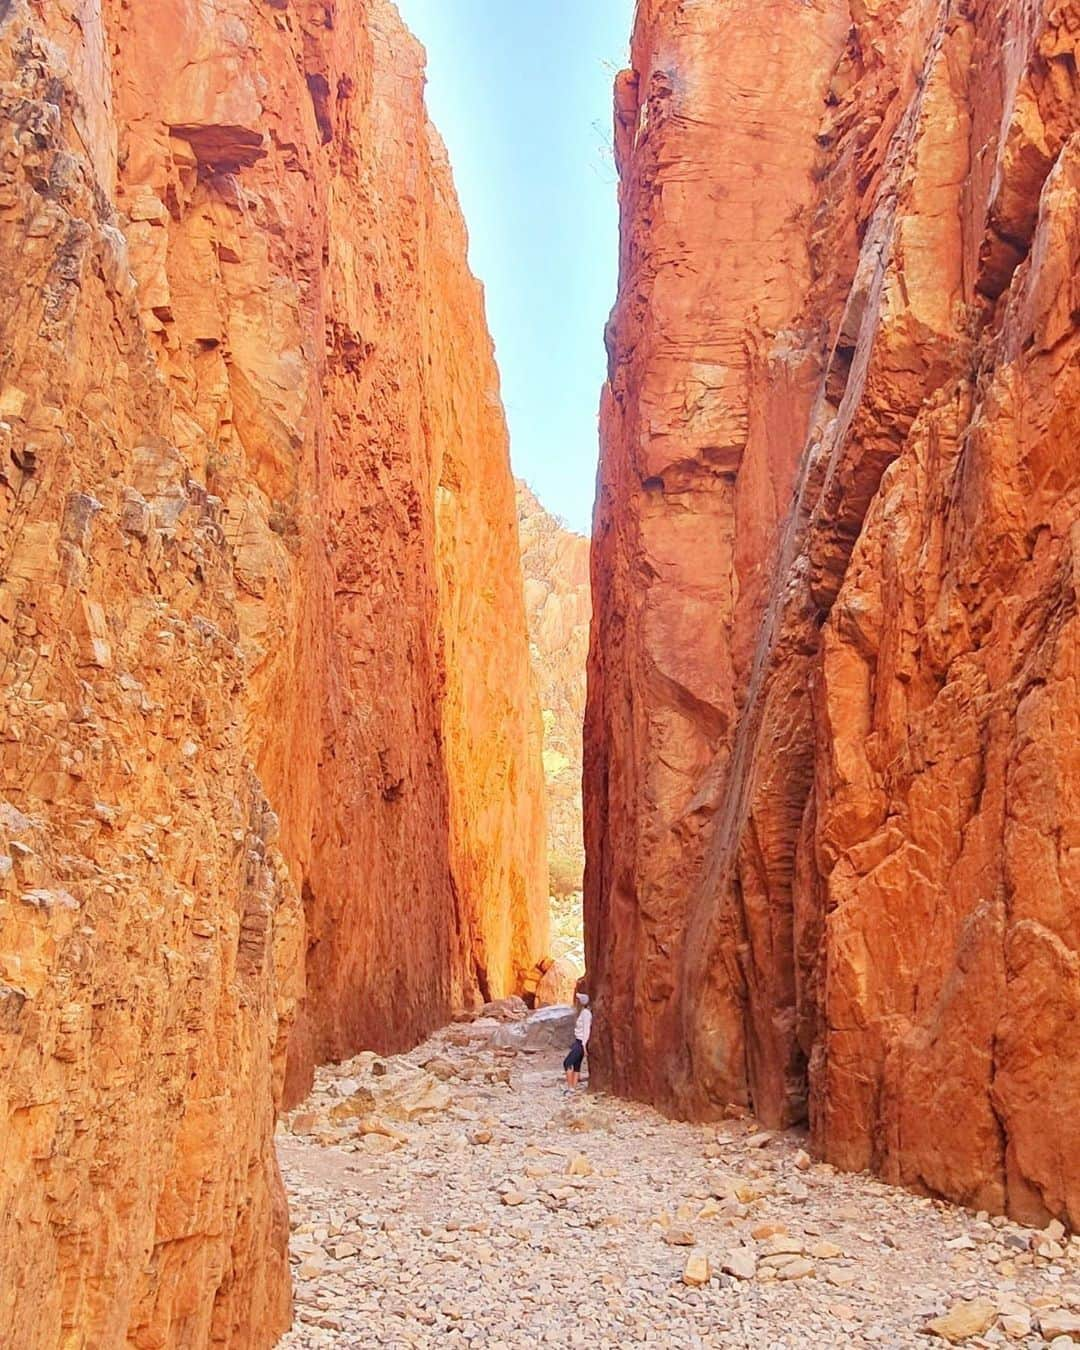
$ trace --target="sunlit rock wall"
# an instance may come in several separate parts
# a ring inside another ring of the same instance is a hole
[[[387,4],[85,0],[48,6],[0,0],[0,684],[0,1135],[0,1343],[28,1347],[268,1345],[288,1321],[287,1222],[271,1141],[277,1102],[303,1090],[315,1059],[368,1045],[403,1046],[465,1002],[509,989],[544,949],[543,807],[538,713],[532,700],[505,434],[480,295],[465,266],[463,234],[443,154],[423,115],[421,54]]]
[[[343,49],[324,78],[347,95],[336,100],[343,156],[321,217],[334,304],[327,322],[322,478],[332,571],[334,668],[321,688],[324,709],[307,899],[309,996],[294,1034],[287,1095],[292,1101],[307,1087],[313,1062],[346,1056],[361,1044],[401,1050],[452,1008],[512,992],[546,949],[547,930],[540,716],[531,684],[506,428],[480,288],[467,269],[465,235],[443,146],[427,120],[423,104],[423,53],[387,4],[368,8],[366,66]],[[365,68],[371,72],[363,122],[352,126],[352,83]]]
[[[616,82],[616,135],[623,219],[621,290],[611,326],[593,576],[596,602],[586,739],[587,938],[597,1001],[594,1064],[604,1082],[698,1117],[740,1101],[773,1125],[809,1118],[816,1148],[831,1160],[1025,1218],[1080,1218],[1080,1156],[1069,1120],[1080,1099],[1077,864],[1076,538],[1080,380],[1077,361],[1078,10],[1071,3],[950,5],[943,0],[693,5],[657,0],[639,5],[631,69]]]

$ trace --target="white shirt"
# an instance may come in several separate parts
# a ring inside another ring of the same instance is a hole
[[[587,1046],[591,1030],[592,1014],[590,1008],[586,1007],[580,1011],[575,1024],[574,1033],[575,1038],[581,1042],[583,1046]]]

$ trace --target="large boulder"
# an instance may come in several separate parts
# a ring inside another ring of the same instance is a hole
[[[582,973],[581,967],[574,961],[564,956],[553,961],[541,978],[536,988],[535,999],[537,1008],[572,1005],[578,980]]]
[[[537,1009],[523,1021],[499,1026],[492,1038],[492,1045],[498,1048],[513,1049],[521,1051],[568,1050],[573,1038],[573,1030],[576,1019],[576,1009],[569,1005],[557,1005]]]

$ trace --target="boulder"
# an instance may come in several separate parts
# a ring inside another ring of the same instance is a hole
[[[504,1024],[497,1029],[492,1038],[492,1046],[521,1051],[567,1050],[573,1039],[573,1030],[577,1015],[574,1007],[566,1005],[557,1005],[534,1010],[521,1022]]]
[[[567,957],[561,957],[552,962],[540,980],[536,988],[535,999],[537,1008],[572,1005],[577,982],[582,972],[579,966],[572,960]]]
[[[493,1019],[501,1023],[505,1022],[522,1020],[527,1014],[529,1010],[524,1000],[515,994],[507,997],[489,1002],[483,1005],[478,1014],[479,1018]]]

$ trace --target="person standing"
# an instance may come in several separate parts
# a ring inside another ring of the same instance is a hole
[[[567,1091],[572,1090],[578,1086],[582,1064],[584,1060],[591,1031],[592,1015],[589,1005],[589,996],[584,993],[578,993],[575,998],[580,1009],[575,1023],[573,1043],[563,1065],[565,1071]]]

